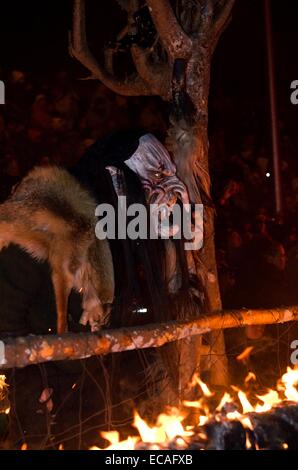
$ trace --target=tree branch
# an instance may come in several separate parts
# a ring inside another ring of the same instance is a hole
[[[156,64],[150,63],[149,56],[152,51],[145,50],[135,45],[131,47],[131,52],[134,63],[137,71],[139,75],[148,86],[150,89],[152,94],[158,95],[168,102],[171,96],[170,84],[171,76],[170,69],[168,64]]]
[[[153,21],[165,48],[172,59],[179,58],[187,59],[191,56],[192,46],[192,42],[188,35],[184,33],[176,18],[171,6],[168,0],[147,0],[147,4],[150,10]]]
[[[70,54],[83,64],[86,68],[90,70],[92,74],[90,78],[99,79],[106,86],[116,93],[123,95],[130,96],[149,95],[151,94],[150,90],[140,77],[136,76],[126,80],[119,80],[102,67],[99,64],[91,52],[87,43],[85,17],[85,4],[84,0],[75,0],[74,3],[72,40],[70,44]]]
[[[45,362],[63,360],[71,360],[85,358],[94,355],[102,355],[129,350],[160,347],[169,342],[175,341],[192,336],[199,335],[215,330],[261,324],[275,324],[298,320],[298,306],[285,308],[260,310],[231,310],[183,322],[175,321],[166,323],[145,325],[141,327],[131,327],[114,330],[106,330],[99,333],[70,333],[59,336],[55,335],[36,336],[30,335],[26,337],[10,338],[0,341],[0,369],[7,369]]]

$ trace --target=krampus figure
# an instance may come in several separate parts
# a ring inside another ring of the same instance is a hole
[[[115,303],[112,321],[117,326],[147,321],[158,321],[181,318],[186,315],[196,315],[205,302],[203,289],[199,290],[193,276],[195,270],[191,252],[184,250],[184,240],[172,239],[170,226],[169,230],[170,238],[153,240],[149,238],[132,240],[127,238],[119,240],[110,240],[115,269]],[[81,159],[72,173],[92,192],[99,203],[110,203],[118,214],[118,196],[127,196],[127,204],[140,203],[144,205],[155,204],[160,214],[171,212],[175,204],[189,204],[188,193],[185,186],[176,174],[176,168],[167,150],[154,135],[139,131],[133,132],[120,132],[110,135],[94,144]]]

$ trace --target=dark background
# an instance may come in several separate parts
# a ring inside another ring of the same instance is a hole
[[[70,69],[75,77],[81,77],[85,72],[68,55],[68,32],[71,28],[72,0],[30,0],[24,1],[11,0],[7,2],[1,2],[0,39],[0,66],[24,69],[33,73],[46,73],[62,66]],[[235,101],[241,101],[241,106],[250,102],[250,96],[258,100],[260,106],[266,106],[268,88],[266,72],[265,39],[262,0],[237,0],[234,10],[232,23],[222,37],[218,45],[213,61],[211,96],[216,93],[235,97]],[[294,129],[298,112],[289,102],[289,83],[298,77],[297,49],[298,45],[298,3],[292,0],[272,0],[272,6],[277,86],[280,113],[290,127]],[[92,49],[100,51],[105,40],[113,39],[123,19],[123,14],[114,0],[99,1],[89,0],[87,4],[88,10],[88,28]]]

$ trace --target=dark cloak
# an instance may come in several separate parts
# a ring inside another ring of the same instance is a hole
[[[117,240],[109,240],[115,269],[115,302],[111,318],[111,326],[117,327],[177,319],[181,316],[175,307],[179,304],[179,310],[183,303],[192,304],[190,289],[193,280],[189,276],[183,244],[183,240],[174,240],[182,279],[181,287],[175,296],[177,301],[173,306],[173,298],[167,292],[167,287],[164,276],[165,258],[164,240],[139,239],[135,240]],[[138,147],[140,136],[145,135],[143,131],[111,133],[103,139],[96,141],[85,153],[71,172],[93,195],[98,203],[108,203],[112,205],[117,213],[117,195],[115,191],[110,173],[105,167],[111,165],[116,167],[123,171],[125,181],[127,204],[138,203],[146,204],[144,191],[138,176],[123,162],[131,157]],[[137,310],[146,307],[147,313],[138,313]],[[200,305],[195,303],[194,308],[197,312]]]
[[[181,278],[181,286],[175,294],[169,294],[164,274],[166,261],[165,244],[163,239],[109,240],[113,259],[115,275],[115,298],[109,327],[119,327],[183,319],[197,315],[203,308],[203,303],[205,298],[203,288],[199,286],[197,277],[189,275],[184,247],[184,240],[174,240],[179,271]],[[145,194],[140,179],[124,162],[129,159],[138,148],[140,137],[146,133],[141,131],[112,133],[103,139],[95,142],[85,153],[72,171],[73,175],[92,193],[98,203],[110,203],[116,211],[118,198],[114,188],[111,175],[105,166],[113,166],[122,170],[125,182],[127,205],[134,203],[146,204]],[[149,395],[151,404],[153,395],[159,396],[161,388],[167,387],[168,379],[171,384],[171,389],[177,393],[179,388],[179,373],[180,355],[179,342],[167,344],[159,348],[123,353],[110,357],[112,383],[111,388],[118,390],[115,400],[119,400],[120,384],[128,392],[135,383],[134,393],[139,393],[143,386]],[[195,296],[193,292],[200,292]]]

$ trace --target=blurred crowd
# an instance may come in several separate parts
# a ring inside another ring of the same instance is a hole
[[[65,71],[59,71],[48,77],[35,77],[18,69],[12,71],[2,72],[1,77],[6,87],[6,104],[0,108],[0,197],[2,202],[8,195],[12,186],[35,165],[52,164],[62,165],[68,167],[74,165],[85,149],[95,141],[113,130],[130,128],[137,122],[140,127],[148,128],[152,131],[159,134],[165,131],[165,121],[158,107],[157,100],[127,98],[115,95],[97,81],[91,79],[86,87],[86,82],[74,79]]]
[[[238,147],[229,152],[224,133],[219,129],[210,139],[210,157],[214,196],[216,207],[216,235],[217,263],[222,301],[224,309],[259,308],[267,309],[298,304],[298,236],[297,232],[298,194],[297,151],[288,137],[281,132],[280,155],[283,211],[281,216],[276,215],[275,204],[274,183],[270,145],[263,146],[253,132],[242,133]],[[290,363],[292,342],[298,339],[298,325],[292,322],[281,325],[254,325],[243,328],[226,330],[225,337],[232,382],[242,384],[248,371],[253,371],[258,378],[259,386],[274,387],[277,378]],[[248,353],[241,365],[243,350]]]
[[[211,144],[211,160],[215,161],[214,178],[214,195],[217,209],[216,226],[218,267],[223,304],[229,308],[239,308],[243,307],[254,308],[260,307],[267,308],[298,303],[298,291],[296,287],[296,281],[298,277],[298,236],[297,232],[298,198],[298,179],[295,150],[291,148],[289,140],[285,139],[281,147],[281,171],[283,212],[281,216],[276,215],[274,185],[271,155],[262,147],[257,146],[253,135],[244,135],[238,151],[232,154],[212,155],[213,148]]]

